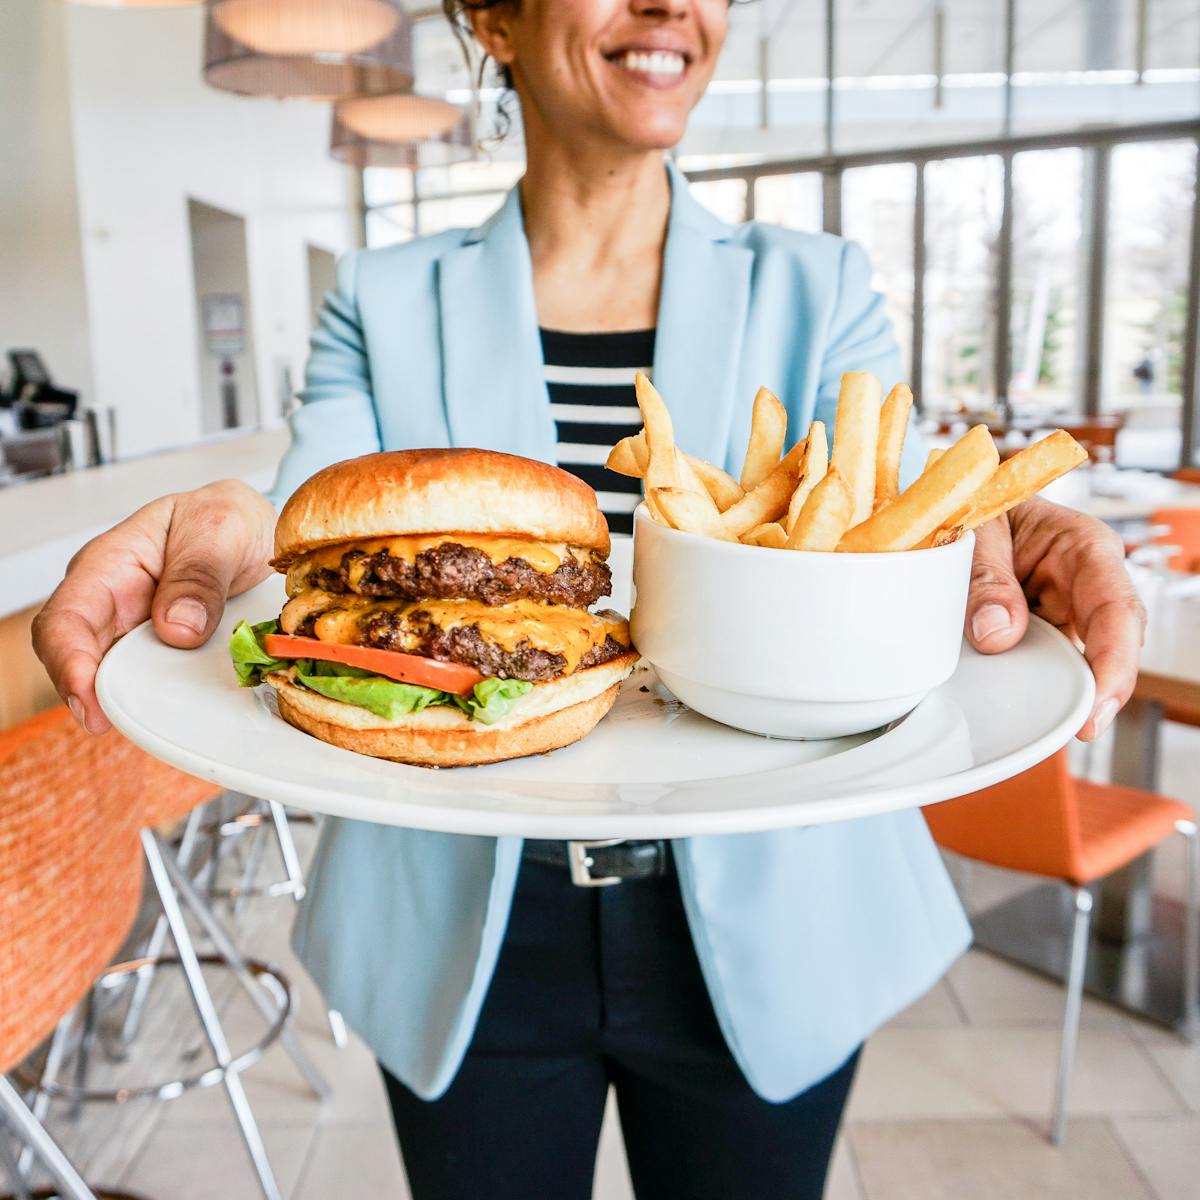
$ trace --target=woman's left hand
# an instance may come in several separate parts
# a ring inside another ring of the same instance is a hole
[[[1124,546],[1119,536],[1102,522],[1078,512],[1035,498],[977,529],[965,633],[974,647],[984,653],[1002,652],[1017,644],[1025,633],[1030,610],[1081,642],[1097,683],[1093,710],[1078,736],[1089,741],[1101,735],[1133,693],[1147,616],[1124,565]]]

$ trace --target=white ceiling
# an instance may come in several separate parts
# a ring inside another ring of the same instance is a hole
[[[926,75],[934,72],[935,10],[944,10],[945,73],[972,74],[1004,70],[1004,5],[1001,0],[837,0],[836,61],[839,76]],[[1135,67],[1137,0],[1017,0],[1017,71],[1052,72]],[[730,33],[716,77],[725,80],[758,79],[763,38],[767,39],[770,78],[777,79],[822,78],[825,70],[825,0],[754,0],[733,5]],[[1147,66],[1153,69],[1200,67],[1200,4],[1195,0],[1148,0]],[[466,79],[461,53],[446,24],[429,0],[406,0],[411,10],[432,15],[417,26],[418,82],[422,91],[436,92],[463,85]]]

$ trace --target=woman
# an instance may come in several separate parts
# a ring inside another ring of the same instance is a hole
[[[813,829],[620,847],[595,854],[623,882],[599,891],[573,885],[558,846],[331,823],[318,852],[296,942],[309,970],[381,1058],[406,1166],[416,1198],[587,1196],[607,1088],[615,1085],[634,1182],[640,1197],[819,1197],[858,1049],[867,1034],[930,986],[968,942],[968,930],[918,812]],[[861,251],[841,241],[753,225],[730,229],[699,207],[663,158],[706,88],[726,31],[726,0],[459,0],[482,47],[509,72],[522,108],[529,166],[519,187],[487,225],[347,258],[325,307],[276,501],[322,464],[384,446],[476,444],[584,467],[579,425],[621,428],[628,390],[594,394],[579,384],[593,368],[652,366],[687,449],[733,467],[747,436],[748,396],[768,382],[787,403],[792,430],[832,416],[839,376],[849,368],[896,378],[897,352]],[[106,727],[92,688],[96,664],[113,639],[149,614],[169,644],[199,646],[216,626],[225,599],[263,578],[274,514],[266,500],[227,482],[153,503],[82,550],[36,624],[35,643],[61,694],[89,730]],[[979,535],[966,633],[986,653],[1010,648],[1024,633],[1029,605],[1083,638],[1097,681],[1097,704],[1081,734],[1093,738],[1110,722],[1132,688],[1142,621],[1114,536],[1091,520],[1035,500]],[[600,489],[614,522],[629,511],[629,497]],[[600,396],[603,421],[581,419],[580,408]]]

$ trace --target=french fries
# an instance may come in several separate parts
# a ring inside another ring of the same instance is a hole
[[[721,468],[677,449],[721,511],[729,507],[745,494],[740,484]],[[644,479],[648,458],[645,431],[622,439],[613,447],[606,462],[607,468],[623,475]]]
[[[785,408],[769,389],[761,387],[755,397],[753,405],[750,436],[740,480],[741,487],[746,491],[751,491],[769,475],[779,463],[786,434],[787,416]]]
[[[904,384],[897,384],[889,393],[881,408],[876,456],[874,506],[879,507],[896,499],[900,494],[899,479],[901,455],[913,402],[912,391]]]
[[[801,442],[790,451],[761,483],[720,516],[722,528],[736,539],[761,524],[778,520],[786,514],[792,494],[797,484],[800,463],[806,444]]]
[[[779,549],[785,548],[788,536],[783,526],[776,522],[762,524],[744,534],[741,539],[743,543]]]
[[[877,378],[865,372],[846,372],[841,380],[831,465],[839,471],[850,490],[853,502],[853,523],[863,522],[872,515],[875,495],[876,461],[880,422],[881,385]]]
[[[846,482],[836,467],[832,467],[814,488],[804,507],[786,544],[788,550],[831,551],[837,548],[852,520],[854,499]]]
[[[812,421],[807,437],[779,458],[786,431],[786,411],[774,395],[762,388],[756,397],[742,479],[752,485],[745,488],[719,467],[684,453],[675,445],[673,426],[665,403],[643,374],[636,376],[637,397],[646,427],[616,444],[608,457],[609,469],[645,479],[646,504],[653,519],[676,529],[722,540],[775,549],[852,553],[889,552],[947,546],[969,530],[1007,511],[1083,461],[1087,453],[1061,429],[1002,464],[987,426],[977,425],[949,449],[930,451],[921,475],[901,493],[898,470],[913,403],[911,390],[898,384],[881,404],[882,388],[873,376],[852,371],[842,377],[832,451],[823,422]]]
[[[648,505],[653,513],[657,503],[654,494],[657,489],[678,488],[679,481],[672,422],[665,403],[646,375],[639,371],[635,377],[635,394],[643,418],[648,457],[644,479]]]
[[[943,448],[935,447],[929,451],[923,469],[923,473],[929,470],[945,452]]]
[[[1087,460],[1087,452],[1066,431],[1059,429],[1020,451],[999,466],[995,472],[971,498],[967,506],[948,523],[966,531],[997,517]]]
[[[656,505],[672,528],[721,540],[737,540],[722,529],[717,511],[708,495],[677,487],[649,489],[646,496],[653,496]]]
[[[895,501],[849,531],[839,546],[839,550],[858,552],[900,551],[914,548],[960,509],[996,469],[1000,457],[986,425],[977,425],[965,435]]]
[[[790,502],[784,526],[789,535],[794,528],[804,505],[812,491],[828,471],[828,446],[824,422],[812,421],[800,465],[800,478]]]

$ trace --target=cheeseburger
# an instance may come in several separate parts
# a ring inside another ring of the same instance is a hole
[[[584,737],[614,704],[620,684],[637,662],[625,618],[588,609],[610,591],[609,532],[590,487],[561,469],[520,457],[474,449],[383,452],[335,464],[313,476],[285,504],[276,526],[274,568],[286,575],[287,601],[277,621],[238,625],[230,645],[241,684],[269,683],[277,692],[279,712],[290,724],[326,742],[372,756],[428,766],[457,766],[498,761],[556,749]]]

